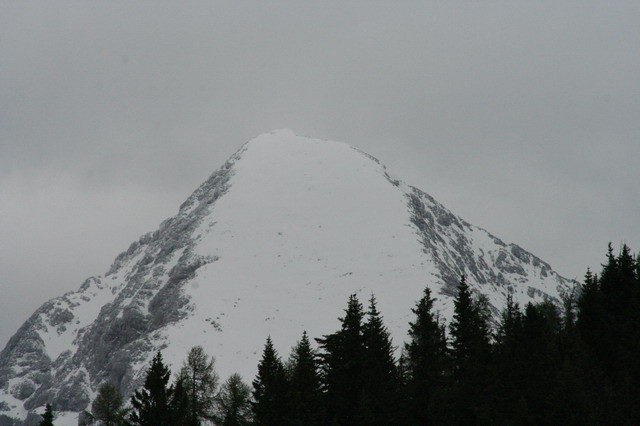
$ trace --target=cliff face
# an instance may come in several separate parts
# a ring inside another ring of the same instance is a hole
[[[548,298],[557,301],[572,283],[556,274],[548,264],[514,244],[508,244],[459,218],[427,194],[390,177],[384,166],[372,157],[341,143],[303,138],[285,130],[258,137],[241,148],[182,204],[177,215],[163,222],[157,231],[145,235],[117,257],[105,275],[88,278],[76,292],[71,292],[43,304],[15,334],[0,355],[0,425],[10,417],[23,419],[49,402],[55,402],[58,411],[79,412],[88,406],[103,381],[117,384],[125,395],[139,385],[145,367],[157,349],[176,370],[191,346],[202,345],[217,361],[217,369],[224,378],[235,371],[252,378],[265,337],[270,334],[283,355],[304,331],[316,337],[333,331],[349,294],[358,293],[364,301],[374,291],[396,345],[405,339],[411,309],[427,285],[438,298],[436,306],[446,320],[451,319],[456,284],[463,273],[474,290],[485,295],[497,316],[509,293],[520,303]]]

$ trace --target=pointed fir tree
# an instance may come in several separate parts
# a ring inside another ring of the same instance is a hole
[[[489,326],[488,322],[489,318],[486,299],[481,298],[474,300],[469,287],[463,274],[458,287],[458,294],[454,301],[454,314],[450,326],[452,342],[453,382],[451,397],[454,405],[448,408],[457,423],[477,424],[486,421],[486,409],[492,405],[486,401],[489,396],[486,392],[486,388],[491,380],[489,364],[491,349]]]
[[[306,331],[304,331],[301,339],[293,349],[289,363],[289,396],[288,396],[290,411],[287,417],[287,423],[293,425],[316,425],[320,424],[322,417],[322,397],[321,382],[315,354],[311,347]]]
[[[409,340],[405,345],[406,391],[408,416],[411,424],[434,424],[440,422],[442,405],[439,401],[443,395],[449,365],[448,354],[444,325],[433,311],[433,299],[429,288],[425,288],[423,296],[411,310],[415,317],[414,322],[409,322]]]
[[[607,258],[600,275],[599,283],[603,309],[602,334],[593,346],[599,355],[599,363],[603,376],[602,385],[605,404],[608,410],[606,422],[610,424],[633,421],[630,419],[640,419],[640,406],[637,402],[640,398],[640,365],[637,361],[640,355],[640,291],[637,274],[638,266],[627,245],[623,245],[618,256],[614,256],[611,244],[609,244]]]
[[[497,328],[496,335],[496,351],[500,357],[506,360],[514,356],[517,349],[521,343],[523,322],[523,315],[518,303],[514,302],[511,294],[508,294],[506,302],[506,306],[501,315],[501,320]]]
[[[611,243],[609,243],[607,253],[607,262],[603,266],[600,276],[599,286],[603,297],[603,305],[609,315],[618,315],[617,311],[620,305],[621,294],[617,291],[619,284],[619,274],[618,261],[613,252],[613,249]]]
[[[247,384],[245,384],[239,374],[233,374],[228,379],[221,387],[216,397],[216,424],[223,426],[246,426],[252,424],[251,389]]]
[[[54,416],[52,407],[50,404],[46,404],[45,411],[41,416],[43,419],[39,424],[39,426],[54,426],[53,419],[54,421]]]
[[[495,336],[495,344],[492,356],[492,364],[495,370],[495,381],[492,385],[493,402],[496,409],[495,419],[497,423],[504,424],[526,424],[530,423],[526,401],[523,388],[526,384],[523,378],[522,369],[523,365],[522,361],[523,323],[523,313],[518,303],[514,302],[511,293],[507,297],[507,304],[501,315]]]
[[[535,305],[528,303],[525,309],[523,321],[522,364],[525,397],[534,424],[546,424],[553,422],[554,414],[550,412],[546,397],[549,391],[556,386],[556,378],[557,366],[562,364],[559,356],[558,339],[561,326],[561,319],[556,306],[548,300]]]
[[[564,424],[593,424],[596,394],[590,391],[586,378],[588,376],[592,378],[597,375],[593,365],[589,360],[589,352],[586,348],[578,330],[577,318],[579,289],[575,286],[570,293],[563,297],[561,325],[555,336],[557,343],[556,365],[551,366],[551,373],[553,377],[552,390],[546,395],[545,408],[546,413],[552,413],[553,421]]]
[[[616,295],[612,313],[616,323],[615,327],[611,327],[609,331],[614,339],[619,343],[616,352],[615,362],[629,367],[635,363],[635,356],[633,348],[638,336],[638,308],[640,308],[638,301],[638,290],[636,286],[636,267],[635,258],[632,254],[630,248],[624,243],[617,258],[618,273],[617,274]],[[626,374],[630,374],[629,370]]]
[[[181,369],[180,374],[187,397],[189,408],[188,421],[190,425],[196,426],[213,419],[214,398],[216,393],[219,379],[214,366],[215,361],[213,357],[210,359],[201,346],[197,346],[190,349],[186,360]]]
[[[352,294],[349,298],[345,316],[339,319],[341,323],[341,330],[317,339],[321,349],[319,357],[325,390],[326,412],[325,425],[334,423],[346,425],[356,424],[356,412],[361,400],[363,387],[365,346],[362,323],[363,319],[363,308],[356,295]]]
[[[159,351],[154,357],[146,374],[144,385],[141,389],[135,391],[131,399],[132,412],[130,414],[129,419],[132,424],[143,426],[172,426],[169,403],[172,396],[173,390],[169,385],[169,382],[171,373],[168,367],[163,363],[161,354]]]
[[[394,349],[388,330],[384,325],[382,317],[377,308],[377,303],[374,295],[372,294],[367,314],[367,319],[363,326],[364,352],[363,366],[366,373],[363,377],[363,390],[358,410],[359,414],[358,423],[370,425],[385,425],[397,423],[397,418],[399,414],[399,380],[398,371],[394,357]]]
[[[455,369],[458,374],[466,374],[467,371],[476,367],[482,358],[486,358],[489,354],[490,342],[490,335],[487,315],[481,301],[473,300],[470,288],[466,282],[464,274],[458,286],[458,294],[454,301],[454,314],[450,326],[450,330],[452,338],[452,352]]]
[[[619,292],[624,300],[625,299],[626,303],[630,303],[632,296],[632,290],[636,282],[636,267],[635,258],[631,252],[631,249],[624,243],[617,260],[618,268]]]
[[[257,425],[274,426],[284,424],[286,416],[288,412],[287,395],[287,380],[284,366],[273,346],[272,340],[268,336],[261,360],[258,366],[258,373],[253,383],[253,410],[254,420]]]
[[[604,336],[604,309],[599,284],[598,276],[593,274],[588,269],[585,275],[584,282],[581,288],[581,292],[577,304],[578,308],[577,321],[577,327],[582,339],[598,358],[602,358],[602,354],[600,345]]]

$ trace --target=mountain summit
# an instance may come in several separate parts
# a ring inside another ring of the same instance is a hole
[[[516,245],[508,244],[459,218],[427,194],[391,177],[377,159],[343,143],[300,137],[285,129],[259,136],[242,147],[182,204],[176,216],[164,221],[157,231],[144,235],[116,258],[106,274],[89,278],[76,290],[45,303],[20,328],[0,354],[0,425],[10,417],[22,419],[53,401],[58,411],[79,412],[88,406],[102,382],[111,381],[126,395],[139,385],[145,369],[155,352],[162,349],[164,359],[177,370],[191,346],[201,345],[216,358],[216,366],[223,378],[236,371],[248,379],[254,375],[263,343],[269,334],[284,355],[305,330],[313,337],[333,332],[349,294],[358,293],[364,301],[373,291],[397,346],[405,340],[412,307],[427,285],[437,298],[436,307],[447,321],[451,319],[456,286],[463,273],[475,292],[486,295],[496,316],[504,306],[508,294],[522,304],[547,298],[557,301],[571,283],[554,272],[548,264]]]

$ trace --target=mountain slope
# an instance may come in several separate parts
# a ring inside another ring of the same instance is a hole
[[[455,287],[461,274],[466,274],[474,290],[487,296],[495,314],[504,306],[507,293],[522,303],[550,298],[557,301],[570,284],[541,260],[516,245],[506,244],[487,232],[460,219],[424,192],[391,178],[379,161],[345,144],[299,137],[288,131],[278,131],[255,138],[240,149],[181,205],[177,215],[163,222],[158,230],[142,237],[116,258],[106,275],[89,278],[78,290],[45,303],[15,334],[0,355],[0,415],[25,418],[29,412],[55,400],[57,409],[77,412],[88,406],[100,384],[109,379],[126,393],[139,384],[142,372],[155,351],[162,350],[164,358],[177,370],[189,348],[197,344],[216,357],[217,369],[223,377],[238,371],[247,379],[253,376],[264,340],[269,334],[284,356],[305,329],[313,337],[334,331],[349,294],[357,292],[364,301],[374,291],[396,345],[405,339],[410,310],[427,284],[438,298],[436,305],[445,319],[451,319]]]

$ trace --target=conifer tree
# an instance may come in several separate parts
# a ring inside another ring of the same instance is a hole
[[[54,426],[53,420],[54,418],[52,406],[50,404],[46,404],[45,410],[44,414],[40,414],[43,419],[39,424],[39,426]]]
[[[455,365],[455,368],[458,373],[465,373],[477,365],[480,359],[488,356],[490,347],[488,319],[481,302],[473,300],[470,288],[466,282],[465,276],[462,277],[458,287],[458,294],[454,302],[454,313],[450,328],[452,339],[452,353]]]
[[[578,300],[578,304],[577,327],[583,341],[601,358],[601,349],[599,345],[602,341],[604,332],[603,328],[604,324],[604,309],[601,296],[598,277],[587,270],[581,290],[580,296]]]
[[[372,294],[367,315],[367,320],[363,326],[364,353],[363,365],[365,373],[363,377],[363,391],[358,410],[358,424],[385,425],[397,423],[399,400],[399,378],[394,356],[394,348],[388,331],[383,322],[382,317],[377,308],[376,297]]]
[[[132,411],[129,417],[132,424],[143,426],[173,426],[170,416],[170,409],[169,404],[174,390],[169,385],[170,376],[171,374],[169,368],[163,363],[161,354],[159,351],[154,357],[148,370],[146,375],[144,384],[142,389],[136,390],[131,398]]]
[[[514,356],[522,337],[523,315],[518,303],[514,302],[511,294],[508,294],[506,306],[501,315],[501,320],[497,328],[496,336],[496,342],[497,352],[505,359]]]
[[[599,284],[603,299],[603,305],[608,314],[617,316],[619,313],[615,311],[620,307],[621,301],[621,292],[617,291],[619,288],[619,275],[618,260],[614,254],[611,243],[608,244],[607,261],[603,266],[602,273],[601,271]]]
[[[221,387],[216,397],[216,424],[223,426],[243,426],[250,425],[252,421],[251,394],[251,388],[243,382],[240,374],[233,374],[228,379]]]
[[[321,383],[315,354],[311,347],[306,331],[304,331],[301,339],[293,349],[289,363],[289,397],[290,413],[288,416],[288,423],[294,425],[313,425],[320,424],[321,419],[322,399]]]
[[[493,356],[492,364],[496,372],[493,393],[494,397],[492,401],[496,423],[505,424],[511,422],[515,424],[526,424],[530,423],[526,401],[522,388],[527,385],[523,377],[522,346],[523,338],[523,314],[518,303],[514,302],[511,293],[507,297],[507,304],[501,315],[495,336],[495,346],[492,354]]]
[[[363,317],[363,307],[354,293],[349,299],[344,318],[339,318],[341,325],[340,330],[317,340],[321,348],[320,359],[325,389],[326,413],[325,424],[337,423],[345,425],[356,424],[356,411],[361,399],[363,386],[365,346],[362,323]]]
[[[443,406],[438,400],[442,395],[449,365],[448,354],[444,325],[433,311],[433,299],[429,288],[425,288],[423,297],[419,300],[411,311],[415,316],[414,322],[409,322],[409,342],[405,343],[406,388],[408,412],[412,424],[431,424],[438,423],[440,418],[439,411]]]
[[[169,417],[171,421],[170,424],[177,426],[191,426],[190,419],[189,398],[184,383],[184,378],[178,376],[173,386],[173,390],[169,404]]]
[[[615,362],[630,367],[634,360],[633,345],[638,335],[637,311],[638,305],[638,290],[636,284],[636,268],[635,259],[627,245],[623,244],[622,248],[616,262],[618,267],[616,295],[614,305],[610,307],[616,322],[615,327],[611,327],[610,333],[617,336],[616,340],[620,343],[616,352]]]
[[[563,312],[560,330],[556,337],[558,350],[556,364],[552,368],[552,373],[554,377],[553,388],[547,395],[545,404],[547,412],[551,413],[558,422],[565,424],[594,424],[594,404],[597,394],[590,389],[589,382],[597,375],[595,367],[590,360],[589,353],[580,336],[577,319],[578,299],[578,293],[575,287],[571,293],[563,298]]]
[[[188,419],[190,426],[200,425],[203,421],[208,421],[213,419],[214,414],[213,410],[215,397],[219,379],[214,367],[214,357],[209,358],[201,346],[196,346],[191,349],[188,354],[187,359],[183,365],[180,374],[187,397],[189,410]]]
[[[284,424],[286,416],[288,412],[287,399],[287,381],[284,366],[273,346],[272,340],[268,336],[261,360],[258,366],[258,373],[253,383],[253,412],[256,425],[274,426]]]
[[[454,406],[449,408],[458,422],[474,424],[485,422],[487,414],[485,410],[492,405],[486,403],[487,394],[484,389],[491,380],[490,375],[489,362],[491,349],[486,300],[480,299],[474,301],[469,287],[463,275],[458,288],[458,294],[454,301],[454,314],[450,326],[452,340],[453,384],[453,397]]]
[[[525,309],[523,321],[523,336],[521,352],[521,356],[525,396],[533,422],[537,424],[547,424],[554,421],[554,413],[550,412],[547,397],[549,390],[556,386],[558,366],[562,364],[559,356],[558,339],[561,326],[561,321],[556,307],[548,300],[535,305],[528,303]]]
[[[599,282],[603,311],[602,331],[597,340],[591,345],[598,354],[598,359],[603,376],[602,385],[605,404],[606,422],[611,424],[632,421],[629,419],[640,419],[640,406],[637,402],[640,398],[640,365],[637,361],[640,355],[640,289],[637,276],[638,266],[628,247],[623,245],[618,256],[614,256],[611,244],[609,244],[606,262],[603,266]]]

